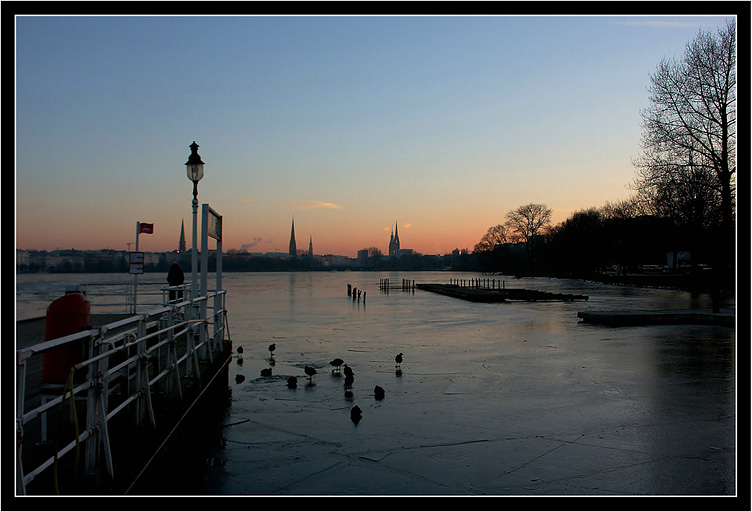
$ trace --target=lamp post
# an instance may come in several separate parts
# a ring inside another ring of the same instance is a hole
[[[187,178],[193,182],[192,216],[193,220],[192,233],[192,272],[191,295],[191,300],[195,299],[197,295],[197,234],[198,188],[197,190],[198,182],[202,179],[204,172],[204,163],[197,151],[199,146],[195,141],[190,145],[191,153],[186,164]]]

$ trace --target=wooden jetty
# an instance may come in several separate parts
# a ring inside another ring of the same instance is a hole
[[[523,289],[509,289],[504,286],[489,288],[478,286],[462,286],[458,284],[417,284],[415,288],[474,302],[489,302],[487,303],[514,301],[540,302],[553,301],[587,301],[589,296],[572,294],[556,293]]]
[[[388,292],[392,290],[409,291],[415,292],[416,285],[414,280],[402,279],[400,284],[392,284],[390,278],[383,278],[379,280],[379,287],[380,291],[389,293]]]
[[[735,327],[735,316],[734,311],[714,313],[708,311],[686,310],[663,310],[649,311],[639,310],[637,311],[582,311],[577,313],[578,318],[582,319],[582,323],[594,324],[612,327],[658,325],[676,325],[680,324],[707,325],[731,327]]]
[[[207,409],[226,402],[229,364],[232,352],[224,304],[224,290],[190,300],[169,304],[135,315],[126,314],[90,315],[88,330],[45,341],[45,316],[16,323],[17,432],[16,469],[16,491],[18,495],[94,495],[147,493],[144,489],[152,488],[159,494],[159,481],[169,476],[157,470],[167,448],[185,429],[202,422],[206,417],[221,418],[221,414],[207,414]],[[42,381],[47,361],[45,354],[75,345],[82,343],[89,357],[71,367],[67,382],[58,384]],[[191,452],[198,449],[191,445],[178,448]]]

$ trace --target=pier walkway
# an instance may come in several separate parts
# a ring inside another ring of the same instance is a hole
[[[221,290],[177,303],[170,303],[136,315],[120,314],[95,314],[90,316],[90,328],[75,334],[45,341],[45,317],[16,322],[17,401],[16,494],[43,495],[70,494],[87,495],[132,493],[145,483],[145,475],[171,437],[201,405],[210,396],[227,391],[227,367],[232,355],[225,305],[225,292]],[[72,367],[66,379],[56,382],[42,381],[47,362],[44,355],[74,349],[83,345],[89,355]]]
[[[503,286],[503,282],[499,281],[499,287],[495,287],[495,281],[492,288],[478,280],[478,282],[467,285],[453,283],[448,285],[436,284],[418,284],[414,286],[419,289],[474,302],[491,302],[524,301],[532,302],[541,301],[587,301],[589,297],[582,295],[555,293],[534,290],[520,289],[509,289]]]
[[[690,310],[686,311],[665,310],[655,311],[581,311],[576,315],[586,323],[615,327],[630,326],[691,324],[696,325],[709,325],[731,327],[735,327],[735,313],[732,309],[715,312]]]

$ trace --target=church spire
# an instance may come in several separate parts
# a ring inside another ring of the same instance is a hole
[[[178,253],[182,253],[186,252],[186,242],[185,237],[184,222],[185,221],[181,220],[181,229],[179,242]]]
[[[395,228],[390,237],[389,248],[389,256],[397,256],[400,250],[400,244],[398,232],[398,226],[396,221],[395,224]]]
[[[308,253],[310,257],[313,257],[313,250],[312,241],[312,237],[313,236],[309,237],[309,251]]]
[[[293,216],[292,223],[291,234],[289,248],[289,255],[293,257],[297,257],[297,251],[295,238],[294,225],[294,218]]]

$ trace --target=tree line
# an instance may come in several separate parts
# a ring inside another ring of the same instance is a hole
[[[668,254],[689,252],[693,269],[709,267],[713,271],[699,273],[711,288],[733,288],[736,257],[735,235],[736,179],[736,23],[732,18],[715,33],[701,30],[686,46],[682,57],[662,60],[650,77],[648,107],[640,112],[643,130],[639,156],[632,161],[636,171],[630,187],[632,194],[627,200],[581,210],[556,226],[550,226],[551,210],[544,204],[527,204],[507,213],[505,222],[491,227],[475,247],[473,253],[481,257],[484,269],[519,274],[532,273],[589,278],[607,269],[617,268],[624,273],[637,270],[640,265],[666,266],[669,261]],[[515,247],[524,244],[523,253]]]

